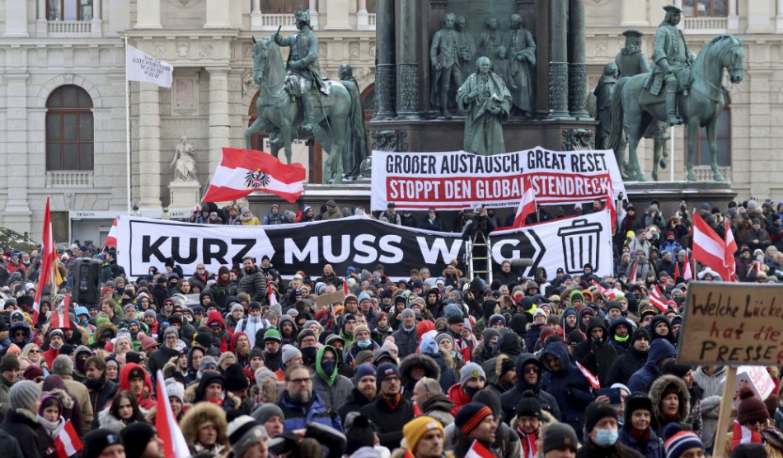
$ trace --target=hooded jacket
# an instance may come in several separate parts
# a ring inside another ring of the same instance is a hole
[[[686,423],[690,410],[690,395],[684,382],[679,378],[673,375],[663,375],[655,380],[652,384],[649,391],[649,396],[652,401],[652,412],[653,422],[657,423],[659,436],[663,436],[663,431],[668,424],[675,422],[679,423],[684,429],[690,430],[692,426]],[[661,403],[665,392],[674,389],[679,398],[679,402],[677,414],[677,418],[673,419],[666,419],[663,415],[661,409]]]
[[[201,425],[208,423],[214,424],[218,432],[217,441],[221,450],[230,447],[227,431],[227,423],[225,414],[220,407],[214,404],[206,402],[201,402],[190,407],[183,417],[180,426],[185,439],[189,446],[191,453],[195,454],[198,434]]]
[[[411,400],[413,395],[413,390],[418,380],[412,380],[410,373],[416,367],[422,367],[424,370],[424,377],[431,378],[439,381],[440,375],[440,369],[437,364],[430,356],[414,353],[403,358],[399,366],[402,377],[401,383],[402,389],[402,396],[406,399]]]
[[[145,378],[144,383],[144,389],[141,394],[138,395],[138,403],[141,408],[148,410],[156,406],[156,404],[153,396],[154,390],[149,374],[140,366],[134,363],[127,363],[122,368],[120,374],[120,391],[130,391],[130,381],[129,377],[132,370],[137,368],[143,370]]]
[[[239,281],[237,289],[237,293],[246,293],[250,295],[252,301],[258,302],[263,305],[268,304],[267,289],[267,279],[263,272],[259,270],[257,266],[254,266],[250,273],[246,273]]]
[[[9,410],[1,427],[9,435],[15,438],[24,457],[25,458],[57,458],[58,456],[53,440],[44,427],[36,420],[18,410]],[[3,450],[4,458],[7,451]],[[35,414],[30,414],[34,417]]]
[[[638,329],[632,333],[628,350],[614,360],[605,383],[610,387],[612,384],[619,383],[627,385],[632,375],[644,366],[647,360],[649,350],[644,352],[637,350],[633,345],[635,341],[641,337],[649,338],[649,333],[644,329]]]
[[[557,400],[549,393],[541,389],[540,384],[541,384],[543,368],[539,359],[533,354],[529,353],[525,353],[518,356],[516,360],[517,383],[515,387],[500,396],[501,403],[504,413],[504,418],[509,419],[514,418],[516,414],[515,409],[517,404],[525,391],[530,390],[534,392],[543,411],[549,412],[555,419],[559,420],[561,415],[560,409]],[[536,385],[531,385],[526,382],[523,376],[523,371],[525,364],[534,363],[539,367],[539,373]]]
[[[206,325],[211,328],[213,323],[218,323],[222,326],[222,330],[220,334],[211,333],[212,341],[213,345],[219,349],[221,353],[223,353],[231,350],[230,343],[231,335],[227,329],[223,318],[219,312],[213,311],[208,314],[206,322]]]
[[[608,334],[608,330],[603,319],[599,317],[593,317],[589,322],[587,328],[587,340],[577,345],[573,351],[574,358],[594,375],[598,376],[600,382],[602,386],[606,386],[606,381],[608,377],[611,366],[617,357],[617,353],[613,346],[607,342]],[[598,341],[593,339],[591,333],[594,328],[599,328],[603,330],[603,337]]]
[[[631,345],[631,339],[634,328],[631,323],[627,318],[620,316],[612,320],[609,327],[608,342],[615,350],[618,356],[625,353]],[[617,338],[616,333],[617,327],[620,325],[625,325],[628,332],[625,340],[619,340],[622,338]]]
[[[353,388],[342,405],[338,410],[338,414],[343,424],[347,415],[352,412],[356,412],[366,405],[372,402],[375,399],[367,399],[357,388]]]
[[[338,373],[339,369],[337,364],[338,352],[332,347],[327,345],[319,349],[316,355],[315,366],[315,373],[311,376],[313,392],[318,394],[326,407],[330,411],[337,412],[347,400],[353,389],[353,384],[350,379]],[[323,367],[322,362],[323,354],[328,348],[335,354],[335,364],[331,373],[326,373]]]
[[[563,312],[561,316],[561,323],[560,325],[563,329],[566,336],[571,332],[575,330],[579,329],[579,315],[575,308],[566,308]],[[577,317],[577,321],[576,325],[572,327],[567,325],[566,318],[569,314]]]
[[[281,342],[281,347],[286,344],[290,344],[298,347],[297,337],[299,330],[295,322],[291,316],[287,315],[283,315],[278,322],[277,328],[280,332],[282,341]],[[292,334],[288,336],[283,335],[282,326],[284,323],[288,323],[292,325]]]
[[[441,422],[444,427],[454,423],[454,417],[451,413],[454,407],[453,403],[449,400],[447,396],[443,394],[436,394],[431,397],[421,404],[419,407],[423,415],[429,416]]]
[[[660,361],[667,358],[676,356],[676,350],[672,344],[666,339],[657,339],[651,343],[646,362],[644,366],[633,374],[629,380],[628,385],[629,389],[633,392],[640,391],[647,392],[654,381],[661,373]]]
[[[588,404],[594,399],[590,391],[590,386],[584,376],[571,360],[565,345],[562,341],[552,341],[545,346],[541,356],[541,360],[546,360],[548,356],[556,358],[560,363],[560,369],[552,372],[551,367],[545,367],[546,371],[542,378],[542,386],[557,400],[560,410],[560,421],[572,426],[581,440],[581,431],[585,421],[585,410]]]
[[[665,315],[659,314],[654,316],[652,320],[648,326],[648,330],[650,334],[651,340],[651,344],[653,340],[664,339],[676,346],[676,340],[672,331],[671,325],[668,319]],[[665,324],[668,329],[668,334],[665,336],[658,335],[655,331],[655,328],[661,323]]]

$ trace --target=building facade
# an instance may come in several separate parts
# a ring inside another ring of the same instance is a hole
[[[94,221],[83,227],[87,237],[99,244],[111,225],[110,214],[126,212],[127,190],[124,42],[175,66],[172,89],[136,82],[130,84],[131,201],[143,214],[158,215],[170,204],[168,185],[174,175],[170,167],[176,146],[184,134],[195,149],[199,181],[203,187],[220,159],[221,146],[243,147],[243,130],[253,118],[256,89],[252,80],[252,38],[269,36],[281,26],[283,34],[295,31],[294,9],[310,9],[313,24],[322,42],[319,51],[322,72],[336,80],[339,64],[350,63],[371,112],[375,71],[375,0],[0,0],[0,138],[0,224],[39,239],[46,196],[51,196],[56,240],[64,241],[71,237],[72,220]],[[716,34],[730,33],[744,38],[747,58],[743,83],[726,89],[730,103],[720,132],[721,164],[741,198],[783,195],[778,175],[783,169],[773,157],[778,121],[783,115],[781,47],[783,35],[783,0],[677,0],[687,12],[682,28],[694,53]],[[635,28],[645,32],[644,49],[651,56],[652,35],[663,18],[664,0],[585,0],[588,89],[592,91],[604,66],[623,46],[622,30]],[[682,180],[683,128],[675,128],[674,157],[675,180]],[[301,158],[314,165],[322,160],[317,148],[302,146]],[[646,171],[651,167],[647,144],[640,150]],[[187,212],[189,208],[171,209],[170,214]]]

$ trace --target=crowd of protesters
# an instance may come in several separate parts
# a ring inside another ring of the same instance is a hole
[[[202,264],[188,277],[172,260],[136,279],[127,279],[112,249],[100,251],[76,244],[58,253],[62,284],[55,295],[48,286],[42,293],[38,322],[33,311],[39,267],[38,253],[7,252],[0,276],[3,298],[0,328],[0,447],[4,457],[57,457],[55,440],[69,421],[84,443],[84,458],[164,458],[163,446],[155,428],[158,370],[163,376],[173,414],[194,456],[250,458],[275,457],[463,457],[480,444],[493,456],[505,458],[606,457],[697,458],[714,452],[723,456],[783,456],[783,407],[778,404],[779,369],[768,368],[776,389],[767,399],[758,399],[751,390],[740,391],[733,417],[737,423],[724,444],[714,444],[726,368],[718,366],[691,367],[677,363],[678,336],[687,305],[686,265],[692,217],[685,205],[666,217],[654,201],[643,214],[630,204],[619,206],[614,275],[598,277],[587,264],[580,276],[539,270],[526,279],[507,261],[493,281],[466,278],[456,262],[439,273],[424,265],[399,282],[390,280],[383,265],[337,273],[328,263],[318,272],[300,272],[285,281],[266,256],[210,271]],[[750,201],[721,210],[704,203],[697,211],[722,236],[726,217],[738,243],[737,275],[742,282],[771,282],[783,277],[783,204]],[[100,300],[92,304],[71,303],[67,325],[53,326],[51,316],[73,284],[71,265],[80,256],[102,261]],[[249,210],[230,208],[221,216],[207,208],[195,218],[207,224],[214,218],[259,223]],[[342,302],[320,306],[316,297],[347,289]],[[656,286],[663,292],[666,311],[651,305],[649,293]],[[704,267],[692,273],[697,279],[719,281],[716,273]],[[274,205],[263,225],[286,219]],[[578,365],[597,376],[601,389],[593,387]],[[392,206],[382,217],[393,223],[398,216]],[[327,205],[324,220],[336,207]]]

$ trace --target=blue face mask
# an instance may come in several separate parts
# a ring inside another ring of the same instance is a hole
[[[610,447],[614,445],[618,439],[618,429],[597,429],[596,434],[595,441],[597,446],[604,447]]]
[[[372,341],[371,340],[367,340],[365,341],[358,341],[356,342],[359,347],[362,348],[368,348],[371,344]]]

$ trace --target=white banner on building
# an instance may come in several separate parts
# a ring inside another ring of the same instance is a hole
[[[150,82],[159,86],[170,88],[172,84],[173,72],[173,66],[154,57],[147,55],[133,46],[127,45],[126,50],[126,73],[128,81]]]
[[[611,150],[567,151],[552,151],[537,147],[526,151],[486,156],[463,152],[429,153],[397,153],[382,151],[373,151],[371,207],[373,211],[385,210],[389,202],[394,202],[398,210],[420,210],[432,207],[439,209],[461,209],[483,205],[490,207],[517,207],[526,188],[531,187],[535,190],[536,202],[540,205],[554,205],[582,203],[605,199],[609,189],[613,189],[616,197],[626,192],[614,154]]]

